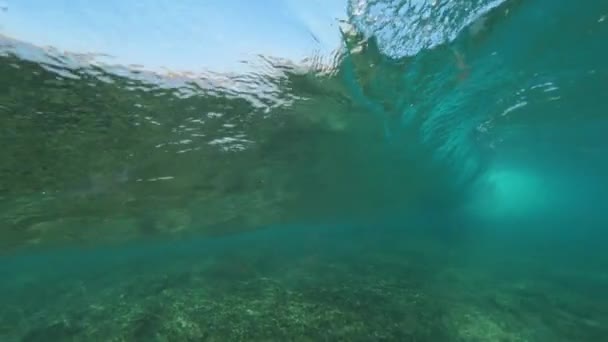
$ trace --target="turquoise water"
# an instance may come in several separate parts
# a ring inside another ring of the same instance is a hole
[[[597,0],[579,4],[563,1],[362,1],[315,3],[277,1],[265,8],[238,1],[178,4],[142,2],[140,7],[108,2],[104,5],[28,2],[0,4],[0,142],[0,341],[602,341],[608,339],[608,232],[607,134],[608,130],[608,3]]]

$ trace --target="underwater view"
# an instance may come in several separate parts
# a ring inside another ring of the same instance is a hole
[[[608,341],[608,1],[522,0],[242,0],[172,1],[0,0],[0,341],[317,341],[548,342]]]

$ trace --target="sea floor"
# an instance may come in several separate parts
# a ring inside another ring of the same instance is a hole
[[[0,291],[0,341],[445,341],[604,341],[608,336],[608,272],[601,273],[580,263],[561,263],[557,258],[523,253],[504,253],[507,248],[481,247],[481,241],[457,240],[384,231],[323,228],[271,231],[232,237],[172,242],[148,242],[137,245],[79,250],[37,252],[31,255],[5,256],[0,261]]]

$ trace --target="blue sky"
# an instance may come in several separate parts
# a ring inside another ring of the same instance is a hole
[[[297,61],[317,50],[327,53],[339,46],[338,18],[345,18],[347,0],[145,0],[134,1],[126,0],[0,0],[0,5],[6,5],[9,10],[0,13],[0,34],[38,45],[53,46],[66,51],[81,53],[105,53],[114,56],[113,62],[120,64],[141,64],[150,69],[166,68],[178,71],[200,71],[207,69],[218,71],[235,71],[239,69],[239,61],[252,59],[253,55],[260,54],[291,59]],[[319,42],[312,38],[313,33]]]

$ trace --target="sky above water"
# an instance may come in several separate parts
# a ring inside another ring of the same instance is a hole
[[[108,0],[100,1],[78,0],[0,0],[0,34],[40,46],[52,46],[62,51],[81,53],[98,53],[112,55],[111,62],[123,65],[135,64],[142,65],[147,69],[168,69],[174,71],[197,71],[210,70],[222,72],[236,71],[243,66],[242,60],[252,60],[257,54],[289,59],[296,62],[314,53],[326,54],[337,48],[340,43],[338,21],[346,16],[346,0],[265,0],[257,1],[235,0],[180,0],[144,0],[138,1]]]

